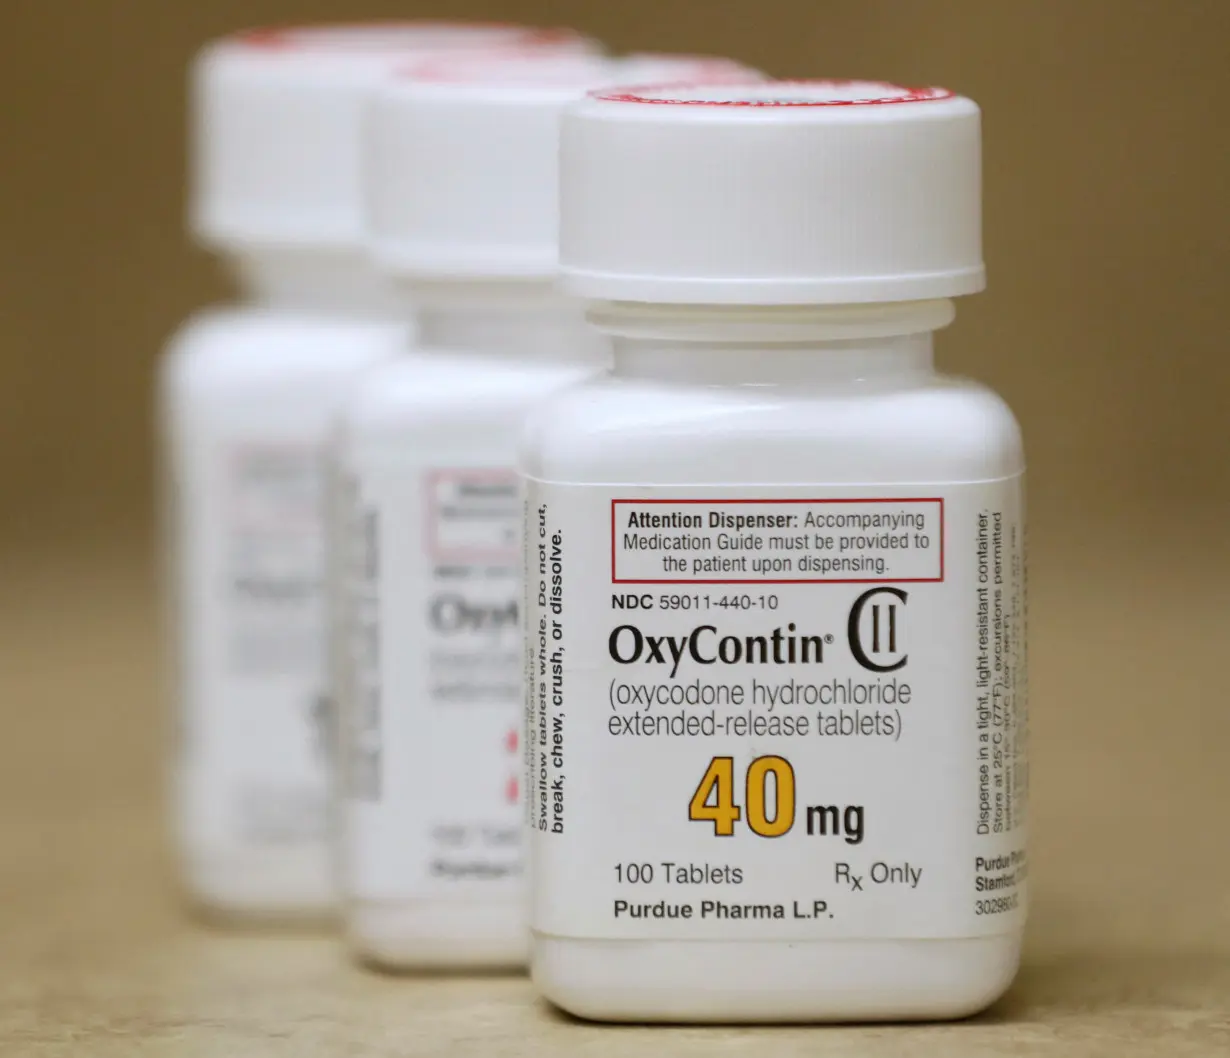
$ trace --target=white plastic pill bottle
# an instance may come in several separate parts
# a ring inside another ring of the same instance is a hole
[[[533,980],[544,996],[572,1014],[600,1020],[755,1021],[955,1018],[983,1009],[1006,990],[1017,969],[1025,909],[1026,731],[1023,458],[1018,424],[994,392],[935,372],[931,336],[954,319],[953,298],[982,290],[979,108],[948,91],[858,82],[812,82],[601,93],[570,109],[562,125],[561,260],[566,289],[590,301],[590,319],[614,340],[614,371],[560,393],[535,410],[522,457],[527,483],[528,628],[527,795],[531,843]]]
[[[338,457],[349,524],[347,616],[351,645],[343,710],[345,791],[343,852],[348,936],[359,958],[387,968],[524,967],[528,951],[520,792],[523,679],[522,503],[515,466],[517,441],[528,407],[555,390],[593,374],[609,363],[609,340],[585,324],[583,305],[557,292],[558,134],[561,110],[596,85],[609,84],[619,64],[576,57],[565,60],[477,61],[469,68],[426,63],[377,93],[370,117],[370,225],[375,259],[399,283],[420,325],[420,344],[411,355],[368,374],[343,411]]]
[[[328,726],[323,708],[321,447],[343,392],[362,369],[405,349],[408,331],[390,287],[364,253],[360,144],[364,103],[374,81],[415,54],[499,46],[536,38],[534,30],[408,23],[258,31],[215,42],[200,54],[194,70],[193,230],[199,241],[220,254],[239,280],[241,304],[199,312],[173,339],[161,370],[161,407],[175,678],[174,823],[181,873],[191,898],[204,909],[241,916],[302,917],[328,912],[336,895],[328,839]]]
[[[370,115],[370,230],[375,259],[398,283],[420,326],[420,342],[411,355],[367,375],[343,410],[337,455],[349,539],[346,613],[350,639],[343,721],[345,790],[343,861],[347,934],[358,957],[388,968],[519,967],[527,957],[519,798],[521,652],[520,499],[515,471],[515,443],[526,408],[537,398],[599,369],[607,360],[606,340],[585,326],[582,306],[561,297],[552,285],[557,261],[557,152],[559,111],[596,81],[582,73],[549,74],[531,61],[480,61],[465,71],[431,62],[409,72],[377,93]]]

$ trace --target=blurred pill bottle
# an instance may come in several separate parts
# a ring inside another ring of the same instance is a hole
[[[411,334],[400,304],[364,250],[361,127],[367,95],[378,80],[413,57],[506,47],[589,48],[580,37],[508,26],[391,23],[252,31],[211,43],[198,55],[193,72],[191,223],[197,241],[220,256],[239,283],[239,304],[200,311],[173,338],[161,368],[160,401],[171,640],[175,657],[173,779],[173,822],[183,883],[194,903],[216,914],[265,918],[317,917],[332,910],[336,895],[328,837],[330,732],[324,676],[322,448],[341,397],[364,368],[405,350]]]

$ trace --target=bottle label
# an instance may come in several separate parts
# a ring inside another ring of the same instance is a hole
[[[541,933],[577,938],[704,939],[948,938],[1015,932],[1025,917],[1026,807],[1025,547],[1021,477],[929,487],[607,487],[530,482],[527,497],[527,585],[526,810],[533,860],[532,926]]]
[[[520,822],[520,716],[523,668],[521,606],[521,498],[514,471],[477,465],[416,466],[392,462],[351,468],[348,589],[349,659],[344,667],[349,684],[343,696],[347,790],[347,885],[350,896],[367,900],[518,895],[522,880],[523,843]]]
[[[177,561],[183,646],[181,747],[187,811],[202,842],[222,854],[250,847],[322,846],[327,834],[327,751],[321,706],[321,587],[323,556],[321,472],[318,448],[295,438],[192,446],[177,500]]]

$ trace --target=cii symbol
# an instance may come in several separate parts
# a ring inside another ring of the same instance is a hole
[[[863,668],[876,672],[896,671],[905,666],[909,656],[904,652],[903,617],[909,594],[895,587],[876,587],[862,594],[851,608],[848,624],[848,639],[851,652],[855,659]]]

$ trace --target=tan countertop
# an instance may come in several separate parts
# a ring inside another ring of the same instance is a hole
[[[123,551],[0,558],[0,1054],[36,1058],[83,1054],[95,1058],[284,1056],[521,1055],[944,1055],[1230,1055],[1230,696],[1220,667],[1230,649],[1230,568],[1214,569],[1143,547],[1035,558],[1031,604],[1033,777],[1033,903],[1025,967],[1010,996],[982,1017],[955,1025],[755,1029],[615,1028],[574,1023],[536,1002],[524,978],[388,978],[356,970],[330,936],[211,931],[186,917],[177,903],[162,834],[158,752],[165,729],[159,703],[156,614],[146,560]]]

